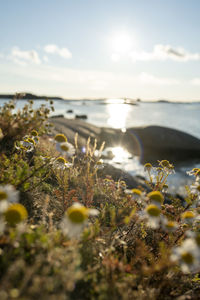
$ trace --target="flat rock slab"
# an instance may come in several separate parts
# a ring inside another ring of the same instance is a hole
[[[93,125],[81,120],[76,120],[61,118],[51,118],[51,122],[55,125],[54,133],[64,133],[72,144],[73,143],[75,133],[78,133],[78,142],[79,146],[85,146],[89,135],[91,139],[97,139],[98,143],[106,142],[106,147],[112,147],[120,145],[126,149],[132,154],[140,157],[141,162],[154,162],[163,159],[169,159],[172,163],[195,159],[200,160],[200,140],[191,135],[178,130],[165,127],[157,126],[136,127],[130,128],[124,133],[118,129],[99,127]]]

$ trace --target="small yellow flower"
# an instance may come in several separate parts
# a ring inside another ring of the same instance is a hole
[[[12,226],[17,224],[27,219],[28,215],[26,208],[21,204],[17,203],[9,206],[7,210],[5,211],[4,215],[6,220],[8,224]]]
[[[151,163],[146,163],[144,166],[144,171],[145,171],[149,172],[152,168],[152,167]]]
[[[142,195],[142,191],[138,189],[134,188],[133,190],[132,188],[132,193],[137,196],[141,196]]]
[[[181,218],[184,220],[190,220],[194,218],[195,216],[194,212],[192,211],[188,211],[184,212],[181,216]]]
[[[66,137],[64,134],[57,134],[54,138],[55,141],[59,143],[67,142],[67,138]]]
[[[164,198],[161,192],[157,191],[153,191],[149,193],[148,192],[147,196],[151,201],[157,204],[158,204],[162,205],[164,201]]]
[[[161,211],[156,205],[152,204],[151,204],[147,206],[146,209],[147,214],[152,217],[159,217],[161,213]]]
[[[68,235],[70,237],[78,237],[81,233],[84,228],[85,224],[87,224],[87,221],[89,217],[89,215],[97,216],[99,212],[95,209],[91,209],[87,208],[81,204],[80,203],[76,203],[67,209],[67,210],[61,222],[60,226],[64,234]]]
[[[163,160],[158,163],[163,167],[168,168],[170,165],[169,161],[165,160]]]
[[[81,206],[72,206],[67,210],[66,214],[70,221],[73,223],[79,224],[84,222],[88,217],[88,211],[86,207],[79,205]]]
[[[36,130],[32,130],[31,133],[31,135],[36,137],[37,135],[38,137],[38,132]]]

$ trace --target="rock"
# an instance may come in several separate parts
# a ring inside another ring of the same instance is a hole
[[[60,115],[54,115],[50,117],[52,118],[64,118],[64,115],[62,114],[58,114]]]
[[[200,159],[200,140],[187,133],[177,130],[165,127],[157,126],[146,126],[148,127],[131,128],[126,131],[130,138],[128,139],[133,142],[132,145],[133,147],[136,139],[140,145],[140,152],[139,154],[143,163],[148,161],[153,162],[162,159],[167,159],[173,162],[189,160],[196,158]]]
[[[150,191],[150,188],[146,185],[145,180],[143,177],[139,176],[132,176],[128,173],[124,171],[109,164],[105,164],[103,169],[98,171],[98,174],[101,176],[106,177],[106,175],[111,176],[114,181],[122,180],[123,181],[126,183],[128,189],[139,188],[139,187],[145,190],[146,191]]]
[[[159,160],[166,159],[173,163],[195,159],[200,160],[200,140],[187,133],[177,130],[165,127],[157,126],[136,127],[130,128],[125,132],[123,132],[119,129],[107,128],[101,128],[78,119],[74,120],[57,117],[51,120],[55,125],[54,133],[60,132],[66,134],[70,142],[73,143],[76,131],[79,135],[78,142],[80,146],[85,146],[89,135],[92,140],[97,139],[99,146],[104,140],[106,147],[112,147],[120,145],[129,151],[133,155],[139,156],[142,163],[149,162],[153,163]]]
[[[87,115],[83,115],[85,114],[81,115],[75,115],[75,119],[87,119]]]
[[[70,109],[65,112],[69,113],[73,113],[73,110]]]

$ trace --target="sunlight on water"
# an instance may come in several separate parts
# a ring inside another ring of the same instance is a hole
[[[124,162],[124,160],[128,159],[130,157],[130,153],[129,153],[124,149],[122,147],[118,146],[119,147],[113,147],[112,150],[113,156],[114,154],[113,162],[120,162],[118,163]]]
[[[128,105],[120,104],[116,103],[118,104],[108,104],[107,107],[107,111],[109,116],[107,122],[108,125],[113,128],[122,128],[120,129],[126,128],[126,122],[129,111],[130,113],[131,107]]]

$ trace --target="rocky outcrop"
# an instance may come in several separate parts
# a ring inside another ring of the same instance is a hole
[[[54,133],[61,132],[67,136],[69,141],[73,143],[75,133],[78,133],[79,137],[78,140],[79,146],[84,146],[89,136],[92,140],[96,138],[100,145],[104,140],[107,146],[122,146],[132,154],[140,157],[141,162],[154,162],[163,159],[167,159],[174,163],[180,161],[184,161],[194,159],[200,159],[200,140],[188,134],[181,131],[165,127],[157,126],[152,126],[129,128],[125,133],[118,129],[108,128],[102,128],[92,125],[81,120],[74,120],[62,118],[54,118],[50,121],[55,124]]]

